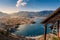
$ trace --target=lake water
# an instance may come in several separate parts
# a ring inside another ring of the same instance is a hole
[[[18,30],[14,32],[14,34],[22,36],[31,36],[29,37],[34,36],[43,35],[44,33],[44,25],[39,23],[42,22],[43,18],[33,18],[35,19],[31,19],[37,22],[34,24],[28,24],[20,25],[18,29],[16,29]],[[48,29],[47,27],[47,33],[51,32],[50,31],[49,27]]]

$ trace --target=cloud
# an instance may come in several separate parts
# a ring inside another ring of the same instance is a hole
[[[17,7],[24,6],[28,3],[23,1],[25,0],[18,0],[16,6]]]

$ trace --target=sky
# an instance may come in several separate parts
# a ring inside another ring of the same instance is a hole
[[[54,10],[58,8],[59,6],[60,8],[60,0],[0,0],[0,11],[3,12],[8,13],[12,13],[20,11],[34,11],[34,12],[46,10]]]

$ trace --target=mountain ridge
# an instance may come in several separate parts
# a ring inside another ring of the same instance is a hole
[[[34,12],[23,11],[19,12],[21,11],[15,13],[9,14],[1,12],[0,13],[0,17],[3,16],[15,16],[26,17],[32,17],[36,16],[41,17],[39,16],[45,17],[51,14],[52,14],[53,11],[47,11],[49,10],[46,11]]]
[[[22,12],[14,13],[13,14],[13,15],[18,16],[28,17],[32,17],[36,16],[41,17],[39,16],[45,17],[51,14],[52,14],[53,11],[46,11],[34,12],[29,12],[25,11],[25,13],[23,10]]]

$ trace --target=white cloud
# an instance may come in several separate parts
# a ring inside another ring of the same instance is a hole
[[[22,5],[23,6],[24,6],[28,3],[24,2],[20,4]]]
[[[28,3],[23,1],[25,0],[18,0],[16,6],[17,7],[24,6]]]

